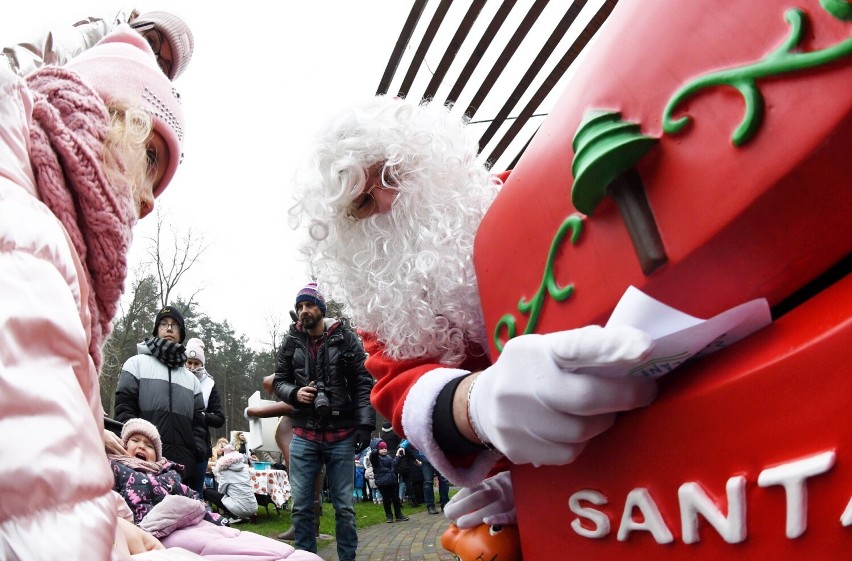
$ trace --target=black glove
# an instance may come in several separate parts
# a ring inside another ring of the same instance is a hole
[[[355,434],[355,453],[360,453],[369,446],[371,438],[371,430],[364,428],[357,428]]]

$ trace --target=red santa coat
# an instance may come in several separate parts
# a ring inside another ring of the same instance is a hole
[[[480,371],[490,366],[491,362],[487,355],[474,356],[469,354],[461,365],[455,368],[439,364],[429,357],[404,360],[394,360],[385,355],[384,346],[373,334],[360,332],[368,358],[364,365],[377,381],[370,398],[374,406],[382,415],[391,420],[395,430],[410,441],[429,458],[433,465],[446,477],[457,485],[466,486],[476,485],[495,470],[503,468],[500,455],[486,450],[474,456],[455,456],[446,454],[435,442],[432,429],[432,416],[437,396],[445,385],[456,378]]]

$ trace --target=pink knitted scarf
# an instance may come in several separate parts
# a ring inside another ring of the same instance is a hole
[[[137,219],[134,209],[134,200],[129,184],[110,185],[104,172],[102,154],[110,120],[104,101],[75,73],[62,68],[48,66],[28,76],[26,81],[33,92],[34,102],[30,155],[40,197],[65,227],[83,266],[90,287],[88,303],[92,323],[89,352],[99,373],[102,365],[102,346],[109,334],[123,288],[127,270],[127,255],[132,237],[131,230]]]
[[[175,464],[164,458],[153,462],[144,460],[133,456],[125,455],[108,454],[108,459],[117,462],[130,468],[136,471],[153,474],[159,474],[171,468]]]

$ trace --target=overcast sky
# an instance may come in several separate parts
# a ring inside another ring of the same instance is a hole
[[[196,46],[190,67],[175,83],[182,96],[187,122],[184,160],[170,186],[156,202],[170,223],[189,226],[211,246],[194,271],[179,284],[177,294],[188,296],[203,287],[197,297],[202,309],[218,322],[227,318],[238,334],[245,334],[255,347],[270,341],[267,319],[278,315],[286,325],[296,293],[310,278],[295,257],[295,233],[288,228],[285,214],[291,203],[287,182],[306,141],[326,114],[354,100],[373,95],[412,2],[408,0],[277,2],[206,2],[173,0],[137,4],[141,11],[161,9],[180,15],[191,25]],[[70,24],[87,16],[113,16],[124,4],[100,1],[35,0],[4,5],[0,29],[3,46],[32,38],[41,30]],[[156,220],[151,215],[137,225],[131,257],[133,267],[144,258],[144,248]]]
[[[192,28],[196,43],[191,64],[175,83],[182,96],[186,117],[185,157],[172,183],[157,201],[157,207],[179,234],[190,228],[210,246],[200,261],[177,287],[177,295],[187,298],[195,293],[201,309],[217,322],[227,319],[238,334],[246,335],[255,349],[270,341],[270,318],[286,326],[296,293],[310,280],[302,263],[296,260],[296,234],[287,225],[287,210],[292,204],[289,183],[293,168],[319,124],[330,114],[351,103],[373,95],[414,0],[209,1],[186,0],[146,1],[135,6],[141,11],[166,10],[181,16]],[[127,4],[98,0],[32,0],[7,3],[0,19],[0,36],[3,46],[31,39],[47,29],[65,26],[88,16],[112,17]],[[554,26],[572,0],[552,0],[502,73],[490,96],[483,101],[474,121],[495,114]],[[469,84],[480,83],[500,49],[525,15],[532,0],[520,1],[496,36]],[[410,91],[422,92],[454,29],[449,23],[436,38],[425,65]],[[152,215],[137,225],[130,267],[139,267],[157,219]],[[391,88],[397,87],[438,2],[429,2]],[[469,37],[478,38],[501,2],[487,2]],[[470,3],[458,2],[451,6],[446,22],[459,21]],[[464,43],[455,60],[464,62],[470,55],[475,39]],[[455,108],[462,112],[476,88],[467,87]],[[554,52],[552,65],[574,38],[569,32]],[[551,105],[569,79],[566,75],[544,104]],[[592,0],[577,21],[587,18],[602,1]],[[443,99],[453,82],[448,78],[435,97]],[[541,122],[533,118],[526,128],[530,135]],[[527,140],[521,133],[515,143],[521,145]],[[449,73],[458,72],[461,64],[455,64]]]

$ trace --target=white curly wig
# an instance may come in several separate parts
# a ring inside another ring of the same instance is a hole
[[[484,327],[472,258],[475,232],[501,184],[485,167],[476,163],[477,143],[467,132],[466,123],[441,104],[418,104],[380,95],[333,118],[322,130],[310,155],[297,172],[294,182],[297,203],[290,210],[291,227],[307,229],[308,239],[300,248],[326,297],[344,304],[357,326],[376,335],[392,359],[429,357],[447,365],[458,365],[472,349],[486,349]],[[356,221],[345,216],[348,205],[365,190],[367,168],[383,161],[382,184],[399,192],[390,211]]]

